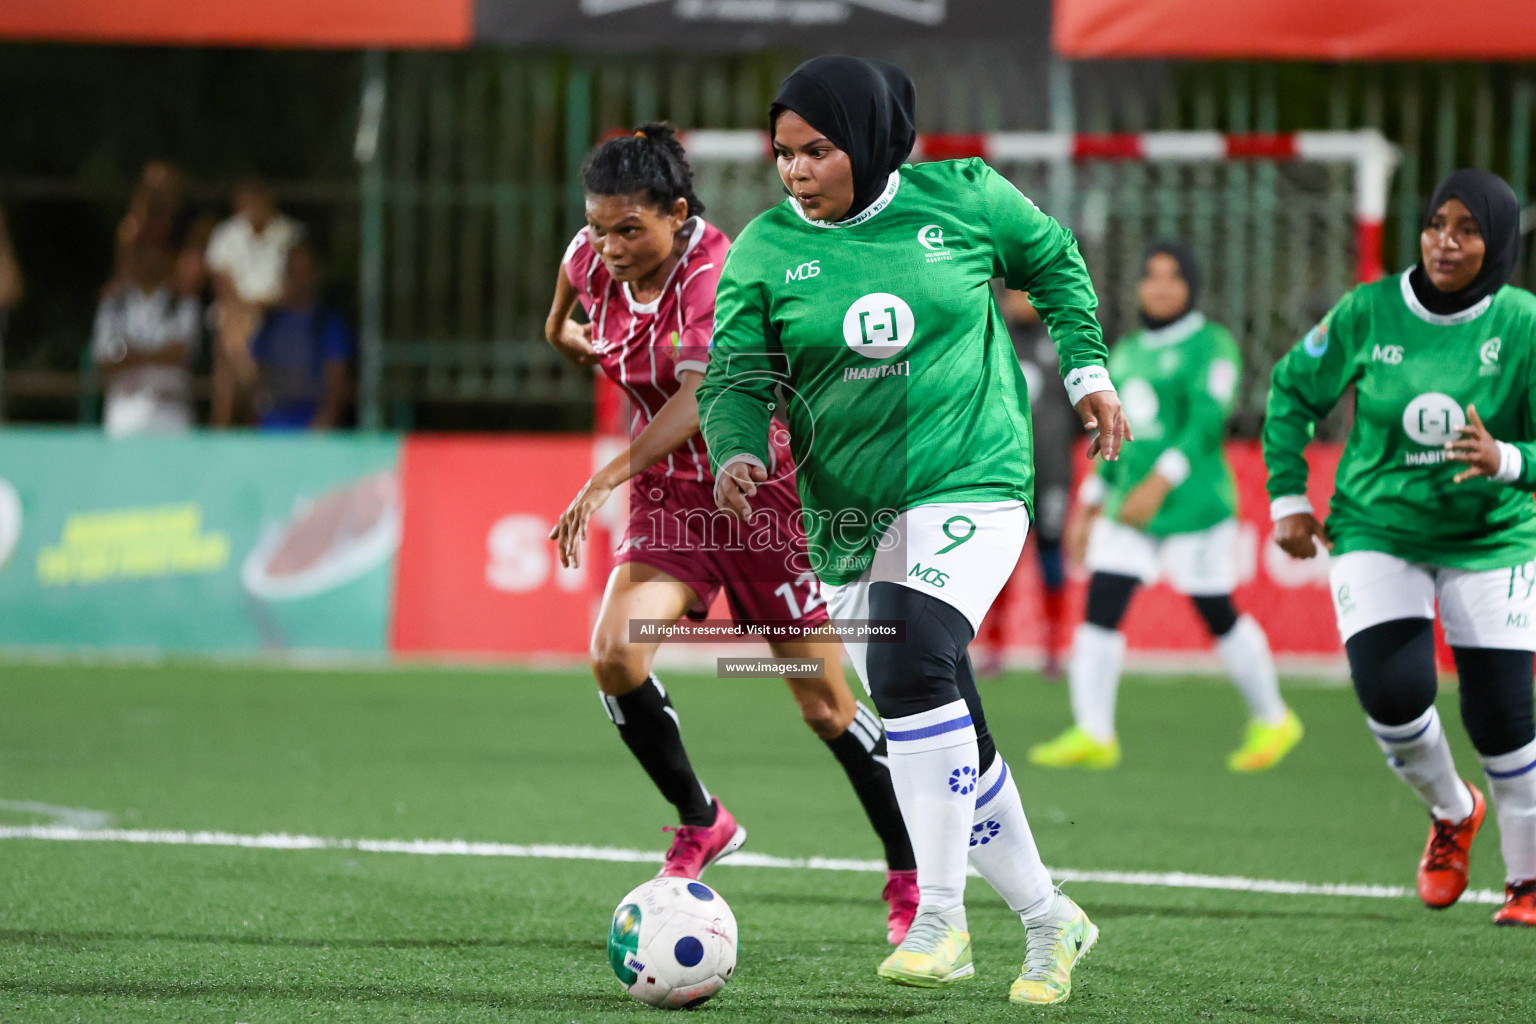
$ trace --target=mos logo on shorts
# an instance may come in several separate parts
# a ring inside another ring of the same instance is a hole
[[[862,356],[872,359],[886,359],[898,353],[914,338],[915,320],[910,306],[898,296],[888,293],[869,293],[854,301],[846,312],[843,322],[843,336],[848,347]]]

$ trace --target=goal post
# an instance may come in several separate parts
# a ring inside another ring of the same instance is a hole
[[[1230,328],[1243,346],[1247,360],[1238,411],[1240,429],[1256,428],[1271,365],[1351,286],[1383,275],[1383,226],[1398,149],[1376,130],[1259,134],[1180,131],[1121,134],[1006,132],[969,135],[920,135],[913,161],[981,157],[1074,232],[1100,296],[1100,318],[1110,338],[1136,326],[1136,289],[1141,253],[1154,239],[1177,238],[1191,245],[1205,269],[1200,304],[1206,313]],[[709,219],[733,237],[754,216],[783,198],[766,132],[748,130],[696,130],[683,137]]]

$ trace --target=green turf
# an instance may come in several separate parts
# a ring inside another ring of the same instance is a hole
[[[607,919],[619,897],[651,871],[643,864],[71,843],[0,840],[0,1021],[575,1021],[662,1019],[620,993],[603,956]],[[107,811],[119,827],[598,844],[663,849],[667,810],[626,755],[582,673],[445,671],[309,672],[208,667],[99,667],[0,665],[0,798]],[[1004,996],[1022,950],[1020,925],[979,880],[969,898],[979,977],[950,993],[894,989],[873,976],[884,947],[879,875],[728,867],[710,873],[741,922],[738,978],[698,1015],[715,1022],[1011,1021],[1038,1015],[1066,1021],[1522,1022],[1536,1020],[1536,933],[1491,927],[1489,905],[1467,905],[1432,914],[1411,901],[1277,896],[1089,884],[1069,887],[1102,928],[1101,945],[1079,971],[1072,1001],[1044,1011],[1011,1007]],[[1238,699],[1228,687],[1202,680],[1128,682],[1122,696],[1123,767],[1107,774],[1048,773],[1024,765],[1023,747],[1052,735],[1068,720],[1064,689],[1016,676],[985,688],[992,729],[1012,761],[1046,861],[1067,868],[1201,872],[1308,881],[1408,884],[1425,829],[1423,812],[1383,766],[1347,690],[1299,686],[1286,691],[1309,736],[1278,772],[1236,778],[1222,765],[1242,726]],[[832,759],[804,727],[778,684],[668,676],[697,767],[752,833],[748,849],[767,854],[878,857],[878,847]],[[1497,889],[1502,874],[1493,819],[1473,854],[1473,886]],[[1475,767],[1450,705],[1444,709],[1464,772]],[[0,824],[44,820],[0,810]]]

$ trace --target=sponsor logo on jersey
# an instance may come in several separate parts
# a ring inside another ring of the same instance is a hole
[[[1378,345],[1374,345],[1372,357],[1373,361],[1393,365],[1398,365],[1402,363],[1404,356],[1404,347],[1400,345]]]
[[[917,241],[927,252],[925,256],[927,262],[932,263],[952,259],[954,254],[945,247],[943,230],[938,224],[930,224],[920,228],[917,237]]]
[[[871,366],[857,366],[845,368],[842,379],[845,382],[876,379],[891,376],[910,376],[910,365],[906,359],[895,363]]]
[[[1479,376],[1493,376],[1501,373],[1501,367],[1499,361],[1502,344],[1501,338],[1496,337],[1487,341],[1480,347],[1479,356],[1481,364],[1479,372]]]
[[[898,296],[888,293],[871,293],[860,297],[851,304],[843,320],[843,336],[848,347],[862,356],[872,359],[885,359],[897,354],[910,343],[915,333],[915,320],[910,306]]]
[[[931,566],[925,568],[919,561],[910,569],[908,575],[937,588],[944,588],[949,575]]]
[[[786,270],[786,284],[794,281],[807,280],[817,277],[820,273],[819,260],[812,260]]]
[[[1328,347],[1328,323],[1323,322],[1314,327],[1303,339],[1302,346],[1307,355],[1317,358],[1322,358]]]
[[[1465,414],[1459,403],[1452,397],[1442,393],[1432,392],[1418,395],[1408,405],[1403,414],[1402,425],[1405,432],[1413,441],[1431,450],[1420,452],[1410,452],[1405,455],[1405,464],[1410,466],[1431,465],[1445,462],[1445,453],[1441,448],[1445,443],[1457,437],[1459,429],[1467,424]]]

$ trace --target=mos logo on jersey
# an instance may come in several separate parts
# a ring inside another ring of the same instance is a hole
[[[846,312],[843,322],[843,334],[848,347],[862,356],[872,359],[884,359],[899,353],[913,338],[915,331],[915,320],[909,305],[898,296],[888,293],[869,293],[854,301]]]

